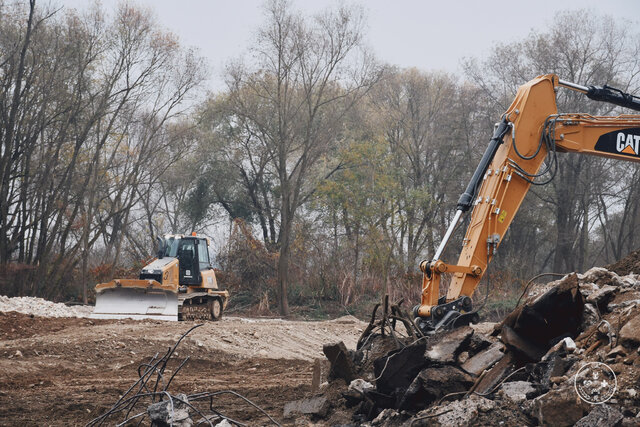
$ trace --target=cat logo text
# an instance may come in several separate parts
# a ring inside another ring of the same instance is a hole
[[[616,139],[616,149],[618,152],[633,155],[639,155],[640,135],[626,134],[622,132],[618,132]]]

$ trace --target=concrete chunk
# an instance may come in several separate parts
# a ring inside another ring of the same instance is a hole
[[[617,425],[623,418],[623,414],[616,409],[606,404],[595,405],[589,414],[578,421],[574,427],[608,427]]]
[[[583,318],[584,300],[579,290],[579,284],[576,274],[570,274],[564,278],[555,286],[542,295],[518,307],[503,320],[501,331],[504,339],[505,326],[509,327],[521,338],[523,343],[531,344],[534,348],[526,348],[513,341],[514,346],[534,360],[541,356],[559,339],[567,336],[574,337],[579,333]]]
[[[572,386],[566,388],[553,390],[537,398],[533,402],[533,415],[541,425],[560,426],[572,426],[585,415],[587,404],[580,400]]]
[[[514,349],[526,356],[533,361],[539,360],[546,353],[542,349],[531,342],[523,338],[507,325],[504,325],[502,329],[501,336],[502,341],[510,348]]]
[[[481,352],[464,362],[461,367],[466,372],[477,376],[481,374],[484,370],[490,368],[504,356],[503,350],[505,346],[501,343],[494,343],[487,349]]]
[[[640,343],[640,313],[627,322],[620,330],[619,335],[621,342],[629,342]]]
[[[454,401],[442,406],[437,412],[441,414],[433,419],[425,420],[430,422],[425,425],[442,426],[458,426],[463,427],[474,426],[478,417],[481,413],[485,413],[495,409],[496,403],[488,399],[474,395],[473,394],[470,398],[458,401]],[[421,425],[416,422],[415,425]]]
[[[303,399],[286,403],[284,407],[284,418],[293,418],[302,415],[308,415],[322,417],[326,416],[329,408],[329,402],[324,396],[317,396],[311,398]]]
[[[147,412],[151,420],[153,425],[160,427],[176,426],[177,427],[189,427],[193,425],[193,421],[190,417],[189,408],[184,402],[188,402],[187,396],[184,394],[180,394],[175,397],[181,400],[173,399],[171,401],[165,400],[151,404],[147,409]]]
[[[484,394],[492,390],[499,382],[503,378],[510,372],[513,367],[513,357],[511,353],[506,353],[506,355],[500,359],[500,361],[493,366],[481,380],[476,387],[475,391],[480,394]]]
[[[428,342],[425,354],[425,358],[433,362],[447,364],[451,364],[455,363],[457,355],[465,349],[468,345],[474,332],[472,328],[467,326],[450,331],[443,332],[434,336]]]
[[[501,389],[502,394],[508,399],[514,402],[518,403],[523,401],[527,399],[527,394],[535,391],[533,384],[527,381],[516,381],[512,382],[509,382],[502,384]]]
[[[610,299],[614,296],[618,289],[617,287],[609,285],[604,285],[604,286],[593,292],[588,296],[587,295],[586,301],[595,305],[604,304]]]
[[[331,365],[329,376],[331,378],[342,378],[349,384],[355,377],[355,367],[352,359],[343,341],[331,344],[327,344],[323,346],[323,351]]]
[[[374,360],[374,374],[376,378],[376,387],[378,392],[389,395],[393,394],[397,389],[404,390],[408,387],[416,376],[428,363],[424,356],[426,346],[423,340],[399,350],[393,351],[382,357]]]
[[[411,410],[420,410],[426,407],[431,403],[445,395],[454,392],[462,392],[466,391],[473,385],[473,381],[472,377],[453,365],[446,365],[441,367],[426,368],[419,373],[411,384],[407,389],[401,401],[400,408]]]

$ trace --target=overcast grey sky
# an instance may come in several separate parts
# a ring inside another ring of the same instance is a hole
[[[344,4],[356,3],[364,7],[368,20],[367,40],[369,45],[382,61],[403,67],[415,67],[425,70],[443,70],[458,73],[461,58],[486,56],[493,45],[499,42],[508,42],[521,39],[534,29],[543,29],[558,11],[586,9],[598,14],[608,14],[619,20],[630,20],[637,30],[640,19],[640,0],[539,0],[535,1],[471,0],[441,1],[425,0],[342,0]],[[183,45],[196,47],[208,61],[211,69],[209,87],[216,91],[224,87],[221,76],[226,63],[246,51],[257,28],[263,20],[263,0],[137,0],[130,2],[152,9],[161,25],[179,36]],[[341,4],[334,0],[292,0],[293,7],[305,14],[311,14]],[[82,9],[88,0],[52,0],[52,3]],[[119,2],[114,0],[102,0],[103,7],[113,9]]]

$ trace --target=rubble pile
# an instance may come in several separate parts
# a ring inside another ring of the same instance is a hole
[[[55,303],[41,298],[31,297],[9,297],[0,295],[0,312],[9,312],[13,311],[25,314],[42,317],[88,317],[92,310],[92,307],[86,306],[70,306],[60,303]]]
[[[603,268],[593,268],[583,274],[570,274],[560,280],[536,287],[527,294],[527,300],[497,324],[484,323],[438,332],[427,337],[398,339],[397,334],[371,334],[354,350],[347,350],[342,343],[326,345],[324,350],[331,365],[328,381],[316,396],[289,404],[286,417],[306,417],[312,422],[323,421],[331,425],[449,426],[488,425],[521,425],[640,426],[640,273],[639,262],[627,262],[632,271],[621,269],[616,272]]]

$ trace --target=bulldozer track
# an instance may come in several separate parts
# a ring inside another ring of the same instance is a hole
[[[206,303],[202,304],[187,304],[183,305],[182,310],[182,316],[183,320],[213,320],[207,304]]]
[[[182,320],[203,320],[218,321],[222,316],[222,302],[219,298],[208,295],[194,295],[193,297],[187,298],[182,302],[181,311],[181,316]]]

